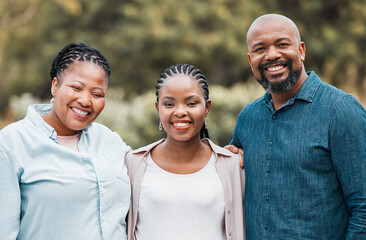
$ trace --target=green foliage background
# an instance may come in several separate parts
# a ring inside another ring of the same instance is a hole
[[[127,142],[134,146],[145,144],[162,136],[162,133],[156,133],[157,118],[153,103],[155,99],[146,97],[153,94],[155,83],[160,74],[166,67],[178,63],[188,62],[200,68],[206,76],[209,83],[214,106],[211,113],[214,117],[209,120],[210,132],[222,146],[229,139],[236,116],[247,100],[256,97],[259,90],[257,86],[238,84],[254,82],[246,56],[245,33],[251,22],[260,15],[273,12],[283,14],[293,19],[298,26],[307,49],[305,66],[307,70],[315,70],[324,80],[352,93],[365,105],[366,101],[366,62],[364,58],[366,51],[366,0],[309,0],[305,1],[285,0],[102,0],[0,0],[0,128],[20,117],[10,99],[21,99],[26,102],[38,100],[44,101],[50,98],[50,80],[48,74],[53,56],[65,45],[70,42],[85,42],[103,52],[111,64],[112,75],[107,107],[99,120],[118,131]],[[234,95],[235,89],[240,89],[243,94]],[[246,93],[249,97],[245,101],[241,99]]]

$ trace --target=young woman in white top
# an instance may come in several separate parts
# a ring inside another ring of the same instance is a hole
[[[208,87],[205,77],[200,70],[191,65],[185,64],[180,64],[167,68],[161,75],[156,87],[157,100],[155,106],[160,118],[159,128],[166,130],[167,138],[131,152],[126,156],[126,161],[132,186],[132,200],[129,217],[129,239],[146,240],[189,240],[216,240],[233,239],[240,240],[244,238],[243,194],[244,190],[244,171],[239,167],[240,155],[236,155],[212,143],[208,138],[205,120],[211,106]]]

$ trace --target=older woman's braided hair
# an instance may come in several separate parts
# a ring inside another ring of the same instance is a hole
[[[192,65],[188,64],[177,64],[165,69],[163,73],[160,74],[160,79],[158,79],[156,87],[156,92],[157,102],[159,102],[159,94],[160,90],[163,86],[165,81],[171,77],[176,75],[181,74],[191,77],[196,80],[197,80],[203,92],[206,102],[209,98],[209,91],[207,82],[205,77],[199,69]],[[203,138],[209,138],[209,136],[208,131],[206,127],[206,124],[204,123],[201,129],[200,133],[200,137]]]
[[[51,68],[50,73],[51,80],[60,75],[61,72],[67,69],[70,65],[76,61],[83,62],[91,62],[101,67],[105,72],[107,76],[108,81],[111,73],[110,66],[107,60],[103,54],[98,50],[89,46],[84,43],[70,43],[60,50],[58,54],[54,57]]]

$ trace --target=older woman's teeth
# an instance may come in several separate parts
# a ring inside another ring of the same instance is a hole
[[[88,113],[89,112],[85,112],[75,108],[72,108],[72,110],[81,115],[82,115],[86,116]]]

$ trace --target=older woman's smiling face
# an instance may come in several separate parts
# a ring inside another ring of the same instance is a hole
[[[69,67],[60,74],[60,76],[53,79],[51,91],[54,98],[53,108],[50,113],[44,115],[45,121],[55,129],[58,135],[72,135],[77,133],[92,123],[98,116],[105,106],[105,99],[107,88],[107,76],[104,70],[99,66],[90,62],[74,62]]]

